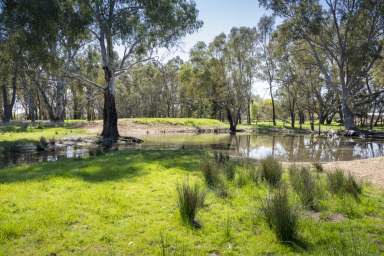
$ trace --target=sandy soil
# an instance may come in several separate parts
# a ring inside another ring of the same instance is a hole
[[[152,125],[136,123],[131,120],[127,119],[122,119],[124,120],[119,120],[118,125],[119,132],[121,136],[137,136],[149,134],[173,133],[194,133],[200,130],[196,127],[179,125],[161,124],[150,124]],[[97,121],[86,125],[86,127],[90,132],[100,134],[102,130],[102,121]],[[217,127],[206,127],[207,130],[211,129],[215,129]]]
[[[340,161],[323,163],[324,170],[327,172],[331,172],[338,168],[343,169],[346,173],[350,173],[362,182],[369,183],[377,187],[384,188],[384,157],[376,157],[378,158],[363,159],[359,160],[345,161]],[[308,166],[312,163],[304,162],[296,162],[295,165]],[[287,167],[294,163],[284,162],[283,165]]]
[[[323,165],[326,170],[329,171],[336,168],[340,168],[344,170],[349,172],[360,180],[366,182],[368,182],[379,187],[384,188],[384,157],[377,157],[379,158],[364,159],[360,160],[346,161],[340,161],[327,163]]]

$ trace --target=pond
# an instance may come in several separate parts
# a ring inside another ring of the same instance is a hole
[[[296,162],[300,161],[307,162],[319,161],[323,162],[352,160],[384,156],[384,141],[367,139],[339,137],[325,137],[313,135],[291,134],[265,134],[240,134],[231,136],[226,134],[163,134],[142,136],[144,143],[135,146],[127,145],[120,145],[108,150],[103,149],[101,146],[77,143],[73,143],[54,151],[47,151],[40,152],[27,147],[31,150],[10,150],[0,146],[0,168],[7,166],[28,163],[48,161],[55,161],[67,158],[77,158],[88,157],[92,155],[102,154],[106,151],[113,150],[160,149],[174,149],[178,150],[189,149],[200,149],[222,151],[234,156],[245,157],[256,159],[262,159],[270,155],[282,161],[287,161]]]

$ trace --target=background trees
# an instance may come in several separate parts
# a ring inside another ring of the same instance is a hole
[[[383,2],[331,0],[321,3],[317,1],[285,1],[261,0],[260,3],[280,17],[278,24],[274,25],[274,16],[263,16],[256,28],[236,27],[226,34],[219,34],[210,42],[199,42],[191,49],[189,59],[185,60],[175,57],[160,61],[155,57],[158,47],[172,47],[180,37],[201,27],[193,1],[115,0],[85,1],[1,0],[0,5],[0,104],[0,114],[4,123],[15,117],[32,120],[43,119],[59,122],[69,118],[104,119],[103,137],[113,139],[118,137],[117,116],[126,117],[144,116],[157,117],[206,117],[229,121],[231,132],[236,132],[237,124],[245,121],[249,124],[256,120],[269,119],[275,124],[277,119],[289,120],[291,127],[301,127],[305,121],[309,121],[311,129],[315,130],[315,124],[329,124],[336,121],[343,124],[346,129],[353,129],[358,125],[372,129],[382,121],[384,108],[383,61]],[[268,88],[270,100],[261,99],[252,93],[257,79],[265,81]],[[15,108],[21,109],[19,117],[15,116]]]

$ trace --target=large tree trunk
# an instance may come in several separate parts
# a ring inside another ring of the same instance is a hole
[[[106,139],[117,140],[119,137],[117,122],[118,118],[117,113],[115,99],[115,82],[114,78],[108,68],[105,68],[105,77],[107,81],[107,86],[104,92],[104,99],[103,122],[103,130],[101,135]]]
[[[237,122],[237,118],[238,114],[237,112],[235,116],[233,116],[231,111],[229,107],[226,108],[228,121],[230,125],[230,132],[231,134],[235,134],[236,132]]]
[[[8,102],[8,91],[6,87],[6,83],[3,84],[2,92],[3,100],[3,122],[5,123],[9,123],[12,117],[12,113],[16,98],[16,92],[17,72],[17,68],[15,68],[14,73],[12,79],[12,94],[10,102]]]
[[[354,116],[354,115],[350,108],[348,104],[349,96],[349,94],[346,88],[343,88],[342,91],[341,107],[343,118],[343,122],[345,129],[350,130],[351,130],[355,129]]]
[[[251,101],[252,100],[248,99],[247,106],[247,124],[250,125],[251,125]]]
[[[272,82],[270,82],[269,85],[270,94],[272,106],[272,115],[273,125],[276,126],[276,119],[275,106],[273,94],[272,87]]]

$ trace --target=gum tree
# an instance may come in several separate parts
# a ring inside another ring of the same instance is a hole
[[[104,76],[104,84],[100,85],[93,81],[87,81],[102,90],[104,95],[103,126],[102,135],[104,139],[116,140],[119,136],[117,121],[118,118],[116,109],[115,96],[116,90],[115,86],[116,80],[119,76],[136,64],[150,59],[150,54],[155,48],[171,46],[181,37],[188,33],[192,33],[201,26],[201,22],[197,18],[198,12],[193,1],[183,0],[90,0],[86,1],[79,1],[81,7],[88,15],[92,19],[88,28],[96,41],[100,51]],[[123,54],[118,58],[116,52],[118,49],[122,49]],[[79,78],[85,80],[83,77],[77,76]]]
[[[308,45],[326,83],[339,97],[344,126],[348,130],[355,130],[354,115],[354,108],[357,104],[356,98],[363,88],[365,78],[381,55],[383,46],[379,43],[383,36],[384,3],[382,0],[374,1],[360,0],[356,1],[338,0],[327,0],[321,3],[316,0],[302,0],[298,1],[284,0],[259,0],[260,4],[284,19],[283,25],[289,27],[289,33],[292,40],[304,40]],[[326,57],[324,62],[322,56]]]

